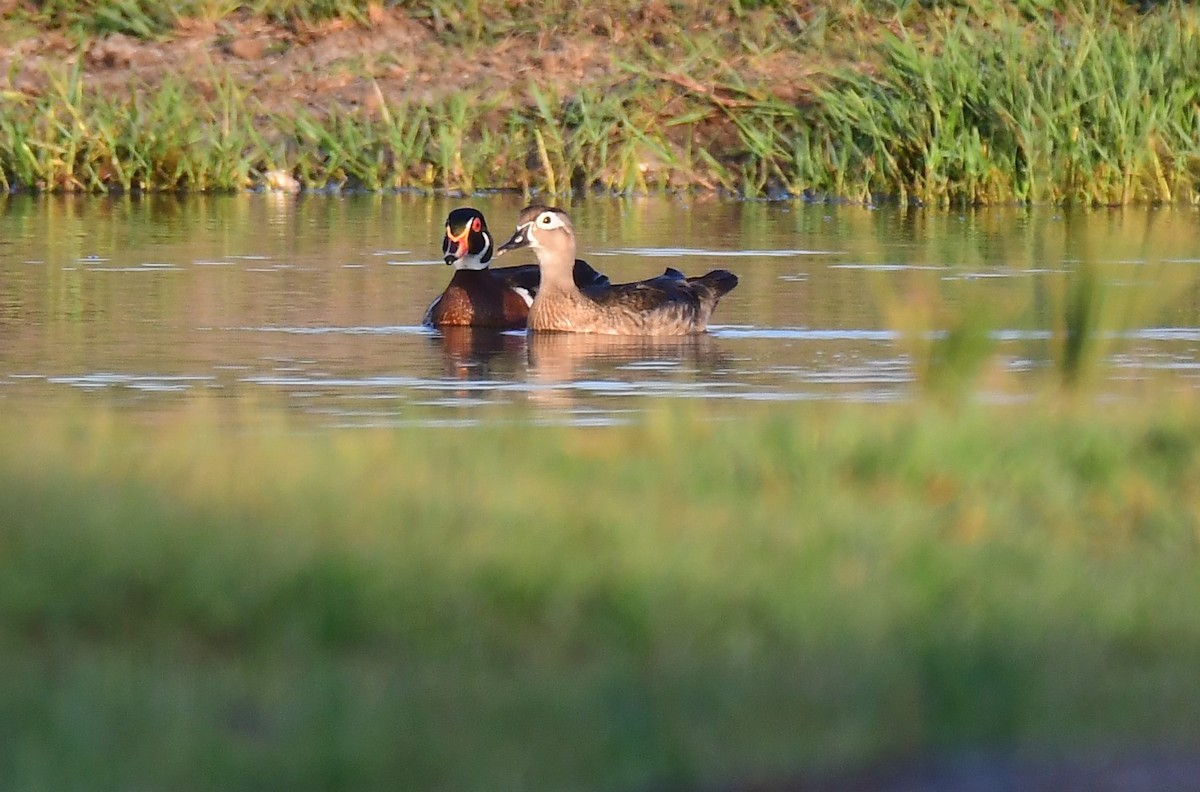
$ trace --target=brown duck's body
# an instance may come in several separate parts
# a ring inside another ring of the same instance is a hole
[[[456,270],[446,289],[428,308],[422,323],[428,326],[470,326],[503,329],[520,329],[526,327],[530,305],[539,288],[540,274],[537,265],[525,265],[516,267]],[[607,277],[597,272],[584,261],[576,261],[573,274],[579,284],[588,288],[608,283]]]
[[[618,335],[685,335],[704,332],[712,313],[721,297],[737,285],[737,277],[725,270],[714,270],[702,276],[687,278],[680,271],[668,269],[662,276],[639,282],[586,288],[543,289],[533,301],[528,318],[528,329]]]
[[[471,326],[513,329],[525,327],[530,303],[512,284],[530,280],[529,272],[509,273],[507,269],[528,270],[528,266],[503,269],[457,270],[443,293],[428,308],[423,323],[432,326]],[[535,267],[531,278],[535,284],[537,273]]]
[[[702,276],[689,278],[677,270],[669,269],[658,277],[627,284],[604,284],[580,287],[570,276],[576,248],[574,230],[569,218],[563,210],[542,206],[530,206],[519,214],[516,233],[496,254],[523,247],[531,247],[537,256],[541,274],[539,290],[530,308],[527,327],[531,330],[623,335],[685,335],[705,332],[712,313],[722,296],[737,286],[738,278],[726,270],[714,270]]]

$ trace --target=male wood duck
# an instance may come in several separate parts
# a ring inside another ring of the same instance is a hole
[[[538,290],[540,278],[539,267],[534,264],[494,269],[488,267],[493,255],[493,240],[488,230],[484,216],[477,209],[464,207],[453,210],[447,218],[442,246],[445,264],[454,266],[455,272],[445,291],[434,300],[424,315],[423,324],[430,326],[469,326],[508,329],[524,328],[530,307]],[[576,261],[572,269],[574,279],[581,286],[589,287],[609,283],[607,278],[582,261]]]
[[[497,249],[497,255],[528,246],[535,252],[541,272],[540,287],[530,306],[527,324],[528,329],[618,335],[684,335],[704,332],[712,313],[721,297],[737,286],[738,278],[726,270],[714,270],[702,276],[690,278],[672,267],[656,278],[625,284],[603,284],[580,287],[570,276],[576,250],[576,236],[568,215],[560,209],[535,204],[522,210],[517,220],[517,229],[511,239]]]

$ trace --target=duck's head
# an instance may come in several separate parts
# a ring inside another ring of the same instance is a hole
[[[573,265],[575,252],[575,233],[569,216],[561,209],[539,205],[535,205],[526,208],[518,215],[516,232],[508,241],[496,250],[498,256],[508,251],[528,247],[534,250],[540,261],[550,258],[558,257],[568,261]]]
[[[485,269],[493,256],[493,241],[488,231],[483,214],[474,208],[465,207],[453,210],[447,217],[442,245],[445,263],[459,269]]]

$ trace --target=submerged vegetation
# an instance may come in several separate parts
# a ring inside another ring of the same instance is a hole
[[[7,109],[0,117],[0,183],[10,189],[85,190],[230,190],[262,185],[269,172],[286,171],[308,188],[588,191],[717,190],[748,196],[801,196],[869,201],[884,197],[944,206],[1016,201],[1097,204],[1200,202],[1200,11],[1188,3],[1153,4],[1149,9],[1086,0],[1009,3],[975,0],[953,3],[684,3],[657,11],[639,4],[530,4],[513,13],[508,4],[483,0],[459,8],[440,2],[418,5],[280,0],[239,3],[194,2],[171,5],[130,0],[57,1],[26,8],[26,25],[65,29],[82,41],[111,32],[152,40],[171,37],[184,20],[258,17],[281,24],[312,27],[331,17],[366,29],[398,15],[430,32],[445,57],[424,67],[443,72],[513,41],[522,49],[552,52],[560,41],[588,40],[612,51],[602,70],[569,79],[549,79],[573,66],[544,59],[498,86],[430,92],[382,89],[378,69],[364,64],[356,74],[372,101],[314,108],[268,102],[235,74],[213,63],[200,74],[171,74],[117,93],[93,88],[82,56],[71,66],[50,67],[40,90],[5,91]]]
[[[700,410],[650,413],[635,425],[597,430],[500,421],[479,428],[300,433],[226,400],[146,423],[89,410],[38,418],[5,411],[0,419],[0,755],[0,784],[7,788],[248,788],[565,789],[722,788],[730,780],[820,774],[906,757],[989,751],[1030,757],[1121,752],[1116,746],[1186,750],[1200,744],[1200,532],[1200,419],[1190,400],[1154,410],[1043,405],[1006,414],[911,407],[780,406],[714,422]]]

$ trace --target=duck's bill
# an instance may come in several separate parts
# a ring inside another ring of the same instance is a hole
[[[444,255],[443,259],[446,265],[451,265],[465,257],[468,252],[468,234],[465,228],[456,235],[450,226],[446,226],[442,244]]]
[[[496,249],[496,256],[502,255],[508,251],[528,247],[530,244],[526,225],[518,228],[512,237],[505,243]]]

